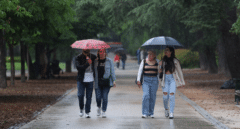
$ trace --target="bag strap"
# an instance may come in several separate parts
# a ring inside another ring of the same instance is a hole
[[[142,75],[140,76],[143,76],[144,69],[146,61],[147,60],[143,59],[144,62],[142,71]]]

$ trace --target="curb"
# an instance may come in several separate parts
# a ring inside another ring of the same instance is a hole
[[[213,125],[217,128],[220,129],[231,129],[216,119],[212,116],[205,110],[198,105],[193,101],[188,98],[182,93],[180,91],[176,90],[176,91],[180,96],[183,100],[187,101],[191,106],[195,108],[196,112],[197,110],[199,114],[200,114],[206,119]]]

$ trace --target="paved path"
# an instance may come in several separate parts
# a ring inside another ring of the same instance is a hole
[[[34,128],[45,129],[99,129],[155,129],[209,129],[214,129],[215,127],[197,112],[189,103],[185,101],[180,97],[177,92],[176,97],[175,118],[170,120],[170,119],[164,117],[164,112],[162,96],[162,92],[161,88],[158,89],[156,102],[155,109],[155,119],[149,118],[145,119],[141,118],[142,96],[142,90],[137,87],[134,82],[136,77],[138,65],[127,64],[126,70],[116,69],[117,81],[117,88],[111,88],[109,95],[109,102],[107,112],[107,118],[102,118],[97,116],[97,109],[95,96],[95,92],[93,92],[92,106],[90,115],[92,115],[90,119],[83,117],[79,117],[79,110],[77,94],[77,89],[74,90],[61,100],[55,104],[49,107],[41,114],[34,120],[20,128],[23,129],[30,129]],[[133,61],[128,63],[135,63]]]

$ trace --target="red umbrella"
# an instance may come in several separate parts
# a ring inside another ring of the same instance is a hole
[[[106,43],[104,41],[93,39],[85,39],[87,40],[83,40],[75,41],[71,46],[72,48],[85,49],[97,49],[110,48],[110,46]]]

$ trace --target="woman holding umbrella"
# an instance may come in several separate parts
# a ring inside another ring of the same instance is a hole
[[[173,47],[166,47],[165,52],[165,56],[164,56],[162,61],[160,61],[159,65],[164,67],[159,71],[162,72],[163,70],[163,74],[162,81],[160,84],[162,87],[163,95],[163,99],[165,111],[165,117],[169,117],[169,119],[173,119],[174,116],[173,116],[175,104],[175,97],[176,87],[185,85],[185,83],[179,60],[175,57],[175,51]],[[170,112],[168,106],[168,102],[170,99]]]
[[[154,118],[154,110],[156,98],[156,94],[158,89],[158,62],[156,58],[156,52],[153,50],[149,50],[148,53],[148,57],[146,60],[142,60],[142,61],[139,67],[138,75],[137,80],[137,84],[139,87],[139,89],[141,85],[140,81],[142,73],[143,73],[143,82],[142,87],[143,91],[142,106],[142,118],[146,118],[147,116],[151,116],[151,118]]]
[[[76,67],[78,71],[77,81],[78,95],[80,111],[80,116],[81,118],[84,114],[84,95],[86,89],[86,101],[85,108],[86,118],[90,118],[91,104],[93,88],[94,80],[96,80],[97,77],[95,75],[96,70],[94,65],[96,64],[96,56],[90,53],[90,49],[95,49],[110,48],[110,46],[103,41],[92,39],[85,39],[87,40],[82,40],[76,41],[70,46],[73,48],[78,49],[82,49],[83,51],[83,53],[77,56],[76,59]]]
[[[95,90],[97,106],[98,107],[97,111],[97,115],[100,116],[101,114],[101,109],[102,111],[102,117],[104,118],[106,117],[106,113],[108,101],[108,95],[111,87],[116,87],[116,83],[115,82],[116,78],[115,74],[113,61],[109,58],[107,58],[106,49],[99,49],[97,53],[97,60],[95,63]]]

